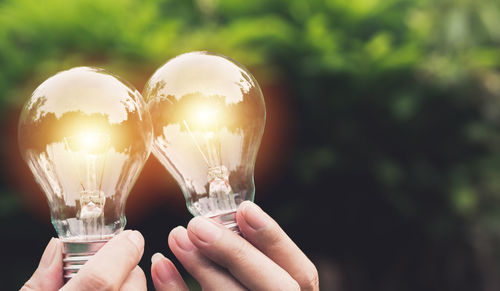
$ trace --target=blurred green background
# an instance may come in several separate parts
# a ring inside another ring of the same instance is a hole
[[[5,290],[14,290],[30,277],[50,236],[54,236],[44,196],[35,183],[17,148],[17,122],[21,107],[39,83],[59,71],[81,65],[102,67],[124,77],[140,90],[154,70],[176,54],[197,50],[208,50],[228,55],[246,66],[261,84],[268,107],[268,121],[256,168],[256,201],[275,218],[318,267],[322,290],[500,290],[500,93],[500,2],[493,0],[319,0],[267,1],[206,0],[186,1],[0,0],[0,215],[2,254],[1,287]],[[186,225],[190,218],[177,185],[152,155],[129,198],[127,206],[128,228],[140,229],[146,239],[146,251],[141,263],[151,285],[149,270],[151,255],[158,250],[173,258],[167,247],[167,233],[177,225]],[[192,279],[182,270],[193,289],[198,288]]]

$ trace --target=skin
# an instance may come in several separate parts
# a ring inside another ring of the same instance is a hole
[[[196,217],[191,220],[186,228],[178,227],[172,230],[169,236],[168,243],[171,250],[184,267],[200,284],[204,290],[319,290],[318,273],[315,266],[287,235],[276,222],[259,207],[251,202],[247,201],[241,204],[237,212],[237,221],[244,238],[206,218]],[[189,290],[171,261],[160,254],[155,254],[152,259],[151,273],[157,291],[176,290]]]
[[[143,271],[137,265],[144,251],[144,237],[137,231],[127,230],[114,237],[98,251],[68,283],[64,286],[62,267],[62,243],[59,239],[53,238],[48,244],[43,254],[37,269],[29,280],[25,283],[21,289],[23,291],[36,290],[46,290],[50,291],[55,290],[119,290],[123,291],[134,290],[146,290],[146,279]]]
[[[184,267],[200,284],[204,290],[319,290],[318,273],[314,265],[285,233],[276,222],[259,207],[252,202],[246,201],[239,206],[237,213],[237,221],[244,238],[207,218],[196,217],[191,220],[186,228],[179,226],[171,231],[168,240],[169,247]],[[39,266],[32,276],[20,290],[26,291],[31,290],[146,290],[146,281],[144,273],[137,265],[142,256],[144,248],[144,239],[138,231],[127,230],[113,238],[87,262],[74,278],[64,285],[62,270],[62,242],[57,239],[52,239],[43,253]],[[189,290],[174,264],[158,252],[152,258],[151,274],[157,291],[174,290]]]

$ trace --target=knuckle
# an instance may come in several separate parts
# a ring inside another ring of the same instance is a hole
[[[287,290],[300,291],[302,290],[299,284],[296,280],[292,279],[290,280],[288,280],[281,283],[277,286],[277,290]]]
[[[44,274],[41,273],[39,269],[36,269],[32,277],[27,281],[24,284],[21,288],[20,291],[27,291],[42,290],[43,288],[43,281],[39,281],[41,280],[39,279],[44,277]]]
[[[315,266],[313,264],[312,267],[307,269],[307,271],[303,273],[304,275],[301,286],[303,290],[319,290],[319,277],[318,272]]]
[[[115,290],[114,286],[100,274],[94,274],[91,276],[86,276],[88,277],[81,281],[82,285],[81,286],[83,290],[91,290],[110,291]]]
[[[264,242],[270,246],[272,246],[279,245],[283,240],[284,239],[284,235],[281,230],[277,227],[272,227],[265,230],[264,235],[266,242]]]
[[[31,281],[27,281],[21,288],[20,291],[33,291],[37,289],[32,285]]]
[[[248,255],[249,247],[246,241],[239,241],[234,248],[232,253],[230,266],[231,265],[241,265],[245,264],[248,259]]]

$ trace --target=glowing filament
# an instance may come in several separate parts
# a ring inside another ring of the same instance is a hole
[[[109,146],[109,135],[97,132],[85,131],[68,138],[67,142],[70,149],[75,152],[83,152],[89,154],[95,154],[102,153],[106,152]]]

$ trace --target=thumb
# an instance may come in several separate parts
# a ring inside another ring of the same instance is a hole
[[[62,273],[62,245],[59,239],[52,238],[49,242],[43,254],[37,269],[35,271],[31,278],[25,283],[21,289],[21,291],[48,290],[48,291],[57,290],[64,285]]]

